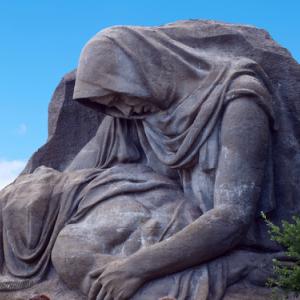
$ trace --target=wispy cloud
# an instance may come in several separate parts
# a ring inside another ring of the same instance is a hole
[[[17,133],[20,135],[25,135],[27,133],[28,129],[27,125],[25,123],[21,123],[17,129]]]
[[[0,190],[10,183],[18,176],[25,166],[27,162],[20,160],[6,160],[0,159]]]

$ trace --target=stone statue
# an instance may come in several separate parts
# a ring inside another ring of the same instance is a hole
[[[15,182],[4,189],[0,194],[2,215],[2,275],[0,289],[14,295],[24,288],[32,288],[56,277],[64,285],[61,299],[117,300],[126,299],[192,299],[202,300],[232,299],[232,290],[242,291],[238,299],[247,299],[246,287],[258,300],[269,292],[264,286],[267,279],[272,273],[272,259],[283,257],[282,249],[269,239],[266,227],[259,215],[263,210],[274,223],[299,213],[297,178],[300,174],[299,145],[299,105],[292,98],[300,93],[300,84],[293,77],[300,70],[297,64],[288,72],[283,62],[292,59],[264,33],[254,28],[199,21],[184,21],[157,27],[116,26],[102,31],[90,40],[82,51],[74,85],[74,76],[68,75],[74,89],[72,104],[79,111],[94,114],[90,124],[88,117],[78,119],[77,128],[92,128],[83,142],[78,131],[78,146],[66,155],[46,162],[51,149],[60,143],[58,138],[63,105],[60,109],[60,116],[52,117],[49,143],[33,156],[23,173]],[[272,57],[258,48],[263,46],[274,52],[274,65],[270,64]],[[72,139],[62,139],[68,149],[68,142],[76,144],[76,133]],[[64,126],[71,132],[73,120]],[[77,292],[73,298],[67,292]]]

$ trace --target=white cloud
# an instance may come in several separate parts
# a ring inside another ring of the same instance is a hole
[[[24,168],[26,164],[26,162],[25,161],[17,160],[10,160],[12,161],[6,160],[1,160],[0,158],[0,190],[13,181],[20,173]]]
[[[27,132],[28,128],[26,124],[25,123],[21,123],[23,124],[20,124],[17,130],[17,133],[20,135],[25,135]]]

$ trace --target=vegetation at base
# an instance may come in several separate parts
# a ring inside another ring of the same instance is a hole
[[[277,226],[268,220],[265,214],[263,212],[261,217],[266,221],[269,231],[272,240],[275,241],[281,245],[286,249],[286,253],[287,259],[281,260],[273,259],[274,271],[274,277],[269,279],[268,286],[274,287],[278,287],[282,289],[286,292],[293,292],[297,294],[295,295],[300,295],[300,217],[294,216],[292,224],[286,221],[282,221],[282,227]]]

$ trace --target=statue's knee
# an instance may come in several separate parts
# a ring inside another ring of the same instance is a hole
[[[65,269],[65,266],[64,266],[67,261],[66,252],[65,252],[62,238],[59,235],[56,240],[56,241],[52,250],[51,257],[52,263],[56,271],[60,274],[62,269]]]
[[[82,240],[78,238],[78,236],[71,234],[72,232],[66,227],[58,236],[52,251],[51,255],[52,263],[56,271],[61,279],[71,288],[77,289],[79,288],[82,292],[86,292],[85,284],[87,276],[89,272],[94,265],[94,252],[90,251],[88,246],[84,246]]]
[[[78,269],[78,265],[75,258],[69,248],[64,237],[59,235],[52,250],[51,257],[52,263],[56,271],[61,279],[71,288],[78,288],[78,281],[76,269]]]

